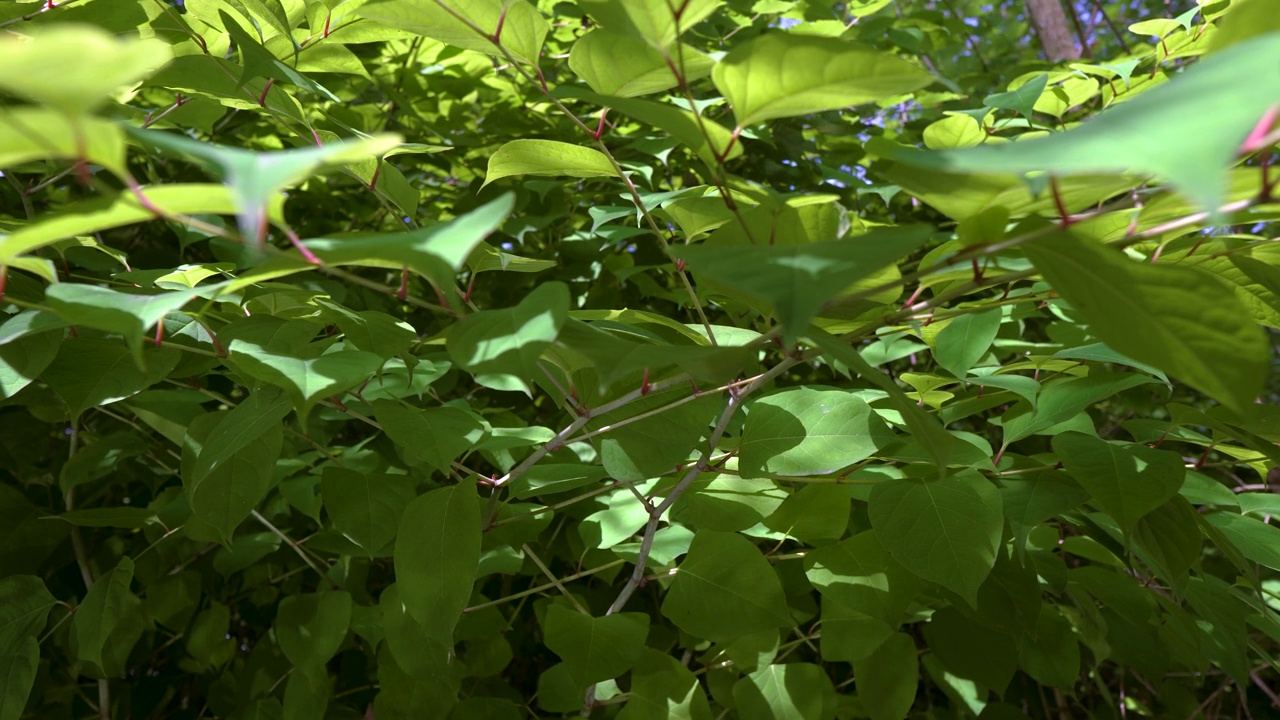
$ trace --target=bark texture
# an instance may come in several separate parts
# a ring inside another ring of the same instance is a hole
[[[1068,20],[1059,0],[1025,0],[1028,14],[1040,40],[1048,60],[1055,62],[1068,59],[1078,59],[1081,54],[1071,32]]]

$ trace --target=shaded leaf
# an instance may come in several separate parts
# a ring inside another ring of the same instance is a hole
[[[696,533],[688,553],[678,569],[674,580],[663,601],[661,612],[678,627],[694,636],[718,642],[726,641],[756,631],[793,625],[780,582],[759,550],[746,539],[736,534],[700,530]]]
[[[552,605],[547,608],[543,629],[546,646],[561,658],[576,684],[583,686],[618,677],[635,665],[644,651],[649,628],[649,616],[642,613],[619,613],[598,617],[592,617],[559,605]]]
[[[895,560],[920,577],[940,584],[958,594],[972,605],[976,604],[978,590],[993,566],[1003,524],[999,491],[977,472],[965,471],[941,480],[890,479],[873,486],[868,510],[876,535]]]
[[[470,597],[480,558],[481,538],[480,509],[474,481],[470,480],[459,484],[434,490],[417,498],[406,507],[395,546],[395,563],[398,587],[407,613],[425,628],[434,637],[449,639]]]

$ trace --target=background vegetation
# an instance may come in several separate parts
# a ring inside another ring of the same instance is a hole
[[[1280,569],[1273,330],[1280,326],[1280,256],[1271,237],[1275,108],[1280,100],[1280,17],[1269,0],[1185,2],[666,0],[39,0],[0,9],[0,718],[487,719],[570,716],[747,720],[1275,717]]]

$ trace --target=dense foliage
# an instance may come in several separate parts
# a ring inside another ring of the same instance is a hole
[[[1069,9],[1087,56],[1054,65],[1040,60],[1020,2],[851,0],[19,0],[0,12],[0,718],[509,719],[571,715],[625,719],[743,720],[1276,717],[1280,630],[1279,425],[1271,332],[1280,326],[1280,252],[1271,237],[1280,76],[1280,17],[1270,0],[1076,3]]]

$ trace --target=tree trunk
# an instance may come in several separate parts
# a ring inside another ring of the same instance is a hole
[[[1028,14],[1040,40],[1046,55],[1050,61],[1055,62],[1067,59],[1078,59],[1081,53],[1072,36],[1068,21],[1059,0],[1025,0]]]

